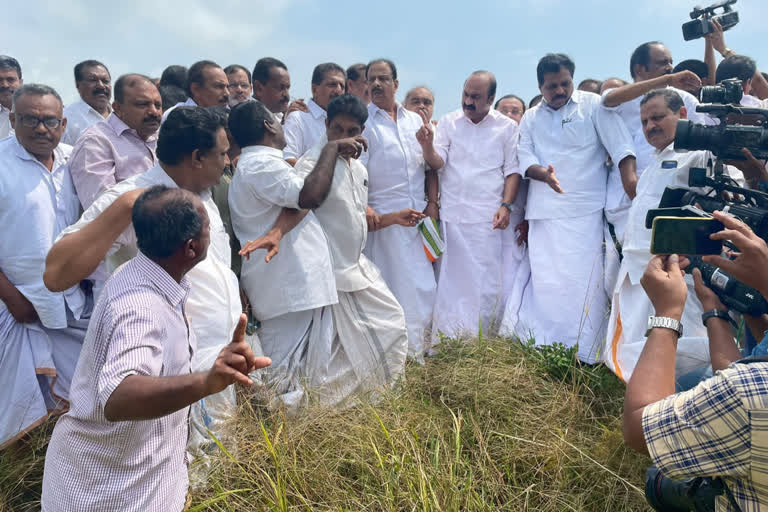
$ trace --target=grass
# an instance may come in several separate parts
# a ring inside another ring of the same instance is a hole
[[[648,460],[625,449],[620,430],[624,387],[605,367],[584,367],[575,362],[574,351],[558,346],[542,350],[507,340],[487,337],[467,343],[447,339],[440,354],[421,366],[409,365],[404,383],[372,404],[366,402],[341,412],[314,410],[298,418],[286,418],[280,411],[269,412],[245,399],[234,426],[236,446],[226,446],[211,462],[210,478],[204,487],[192,490],[191,511],[497,511],[622,511],[647,510],[641,488]],[[0,453],[0,510],[35,510],[38,504],[45,440],[51,429],[41,429],[33,436],[25,455]]]

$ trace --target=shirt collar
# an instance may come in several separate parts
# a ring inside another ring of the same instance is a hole
[[[105,121],[107,122],[118,136],[122,136],[126,131],[128,131],[146,143],[149,143],[157,139],[159,130],[153,134],[145,140],[141,138],[136,130],[130,127],[121,119],[113,112]]]
[[[656,154],[658,155],[662,155],[668,153],[674,153],[674,141],[667,146],[667,147],[660,151],[659,150],[655,150]]]
[[[150,278],[150,281],[160,294],[164,296],[171,306],[176,307],[184,301],[185,301],[190,289],[186,276],[182,277],[181,283],[177,283],[165,270],[140,251],[138,251],[135,260],[137,267]]]
[[[471,125],[474,126],[478,126],[486,123],[488,119],[495,119],[497,115],[501,115],[492,107],[487,114],[483,118],[479,123],[475,123],[470,119],[462,109],[463,118]]]
[[[12,140],[15,147],[15,153],[21,160],[30,161],[40,166],[47,171],[47,169],[37,158],[32,155],[22,146],[17,137],[13,136]],[[50,172],[52,175],[61,165],[65,163],[62,159],[63,155],[58,146],[53,151],[53,161],[52,168]]]
[[[104,118],[101,114],[83,100],[82,99],[78,102],[81,104],[81,109],[82,109],[87,112],[92,112],[100,117]],[[111,114],[112,110],[111,105],[107,105],[108,112]]]
[[[559,109],[555,110],[551,108],[546,100],[543,98],[541,103],[554,112],[562,111],[567,105],[572,102],[578,105],[581,101],[581,91],[577,90],[574,90],[571,96],[568,101]]]
[[[326,111],[319,106],[314,100],[315,99],[310,99],[307,105],[312,115],[315,119],[326,118]]]
[[[262,145],[253,145],[241,149],[241,155],[250,154],[261,154],[275,156],[282,158],[283,156],[283,151],[276,148],[271,147]]]

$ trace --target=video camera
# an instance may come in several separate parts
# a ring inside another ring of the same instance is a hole
[[[719,22],[724,31],[729,29],[738,24],[739,20],[738,12],[732,10],[731,5],[735,4],[737,0],[725,0],[703,8],[696,6],[690,13],[690,17],[692,21],[684,23],[682,26],[684,40],[688,41],[702,37],[715,31],[710,20],[715,20]],[[715,11],[721,8],[724,10],[721,14],[715,14]]]
[[[702,87],[699,100],[703,103],[730,104],[739,105],[743,97],[743,90],[742,81],[736,78],[732,78],[724,80],[718,85]]]

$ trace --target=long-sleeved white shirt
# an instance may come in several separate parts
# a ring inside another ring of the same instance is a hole
[[[369,206],[379,213],[387,213],[408,208],[422,210],[426,207],[425,194],[425,163],[421,146],[416,138],[416,133],[421,127],[423,123],[419,115],[407,110],[400,104],[397,108],[397,123],[392,119],[388,113],[371,103],[368,107],[369,116],[362,136],[368,141],[368,151],[362,154],[359,160],[367,168],[369,180],[368,201]]]
[[[248,295],[256,319],[267,320],[286,313],[302,311],[338,303],[332,262],[325,234],[313,211],[309,211],[299,224],[282,238],[279,253],[267,264],[263,252],[252,254],[249,259],[243,259],[240,282]],[[229,203],[233,226],[237,238],[243,242],[259,238],[268,232],[284,208],[299,208],[298,201],[304,181],[283,158],[283,151],[265,146],[248,146],[242,150],[229,192]]]
[[[518,130],[517,123],[493,109],[477,125],[468,119],[461,109],[445,115],[438,124],[434,145],[436,151],[444,161],[444,167],[440,170],[441,218],[447,222],[464,223],[491,223],[503,200],[505,177],[519,172],[517,156]]]
[[[103,116],[84,101],[81,100],[67,106],[63,112],[64,116],[67,120],[67,124],[65,132],[60,142],[74,146],[80,136],[86,129],[94,124],[106,120]],[[108,111],[111,113],[111,106]]]
[[[14,136],[0,141],[0,223],[3,227],[0,239],[0,270],[19,291],[33,304],[42,324],[46,327],[54,329],[67,327],[66,304],[78,318],[85,299],[79,286],[62,293],[51,292],[43,284],[46,257],[58,234],[68,225],[76,220],[80,212],[79,204],[66,162],[72,149],[69,145],[60,144],[54,151],[54,161],[51,171],[25,150]],[[0,300],[0,311],[7,308]]]
[[[634,154],[631,137],[618,116],[606,111],[600,112],[600,95],[576,90],[568,102],[556,111],[544,101],[526,112],[521,121],[518,152],[520,172],[524,174],[531,165],[553,166],[564,193],[558,195],[546,182],[530,179],[526,212],[526,219],[553,219],[587,215],[598,211],[604,208],[608,171],[605,165],[607,154],[617,163]]]
[[[311,148],[317,144],[325,135],[326,131],[326,120],[327,116],[326,111],[322,108],[312,99],[306,103],[310,113],[299,111],[294,111],[285,119],[284,128],[286,143],[287,144],[284,150],[284,157],[298,159]]]

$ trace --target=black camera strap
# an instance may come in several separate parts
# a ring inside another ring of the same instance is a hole
[[[622,246],[617,237],[613,223],[608,222],[607,217],[604,216],[610,234],[615,248],[618,254],[619,261],[622,262],[623,258]]]

